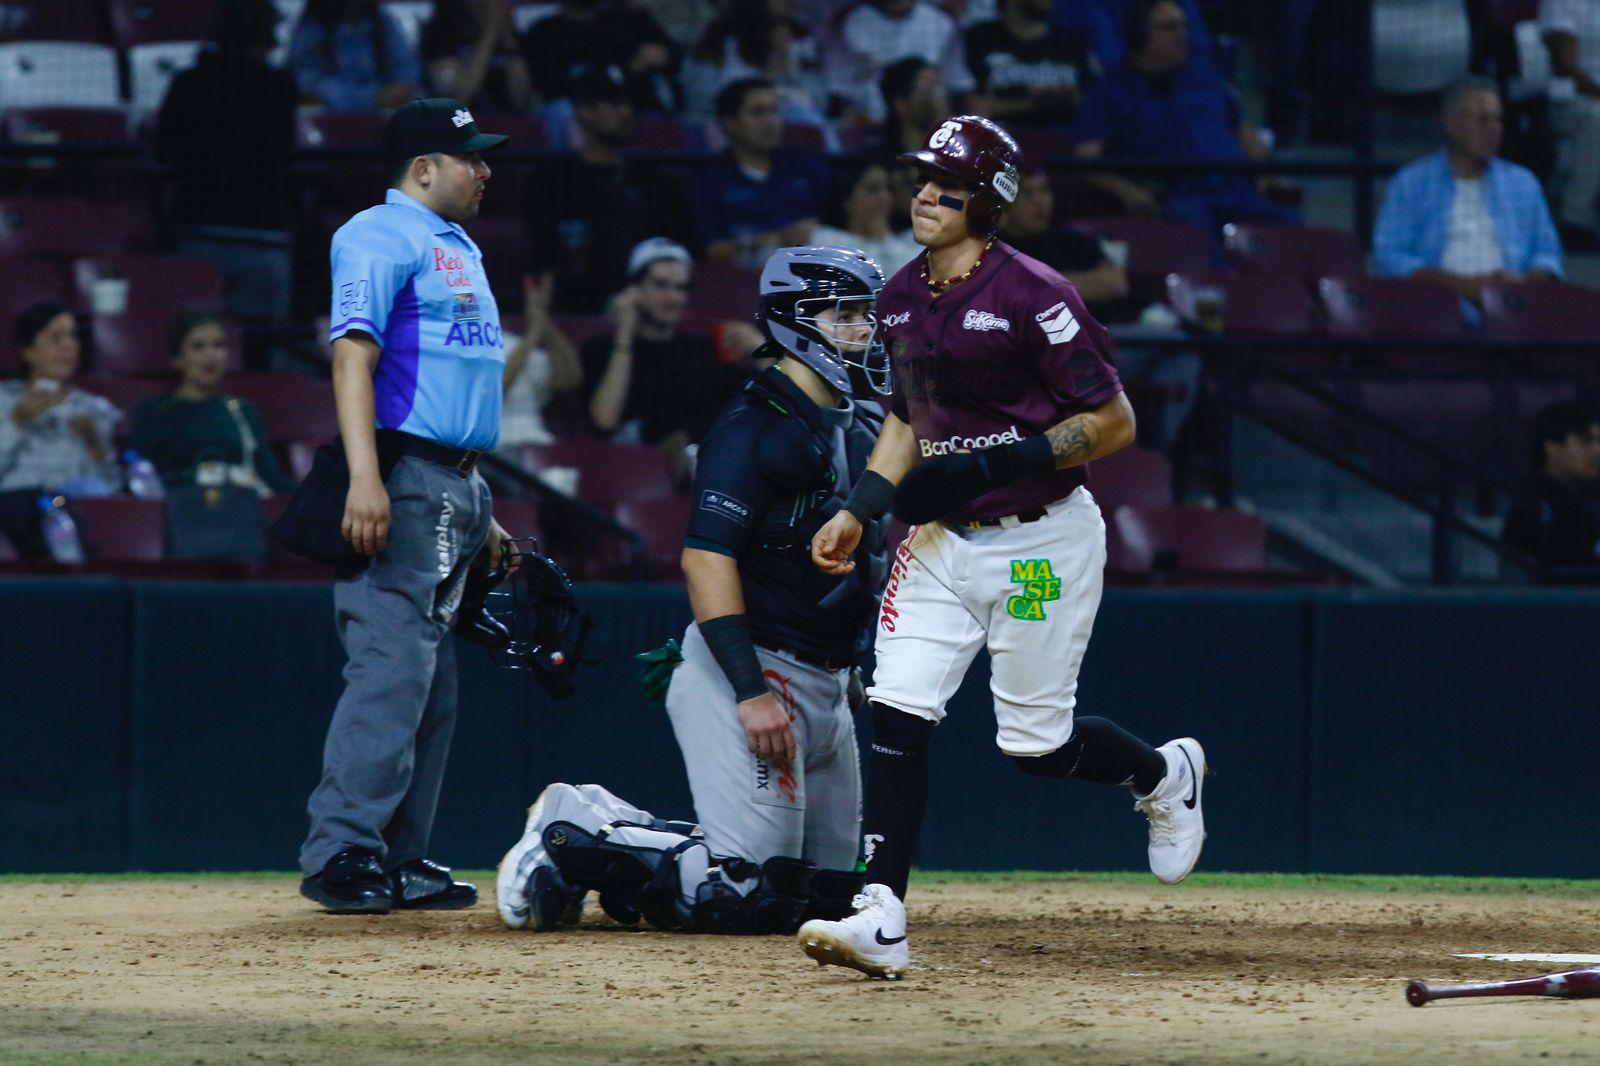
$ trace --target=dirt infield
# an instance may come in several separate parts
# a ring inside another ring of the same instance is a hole
[[[899,984],[866,981],[848,970],[816,968],[786,939],[711,938],[631,930],[611,924],[592,906],[578,931],[547,935],[506,931],[488,901],[465,913],[327,917],[299,899],[289,876],[0,883],[0,1061],[29,1061],[491,1061],[797,1062],[819,1060],[959,1062],[1512,1061],[1594,1059],[1600,1046],[1600,1001],[1490,1000],[1408,1007],[1401,997],[1405,978],[1468,980],[1516,976],[1560,967],[1457,959],[1454,953],[1480,951],[1600,952],[1600,893],[1427,893],[1236,887],[1206,881],[1177,887],[1083,879],[928,882],[913,887],[911,941],[916,968]]]

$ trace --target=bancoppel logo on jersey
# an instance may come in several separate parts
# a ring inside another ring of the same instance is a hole
[[[701,510],[706,510],[735,522],[741,526],[748,525],[751,512],[747,505],[730,496],[714,490],[703,490],[699,505]]]
[[[991,434],[972,437],[953,436],[945,440],[935,441],[919,439],[921,455],[925,458],[950,454],[959,451],[974,451],[998,445],[1018,442],[1022,439],[1018,428],[1013,424],[1007,430]]]
[[[887,316],[882,321],[883,328],[891,328],[907,324],[910,318],[910,311],[909,310]]]
[[[1035,317],[1052,345],[1064,343],[1071,340],[1079,331],[1081,327],[1063,300]]]
[[[989,312],[970,309],[966,312],[963,322],[963,328],[978,331],[1009,330],[1011,324],[1008,319],[1001,318]]]

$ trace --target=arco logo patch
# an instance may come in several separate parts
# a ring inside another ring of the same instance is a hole
[[[1044,604],[1061,599],[1061,580],[1054,575],[1049,559],[1010,560],[1012,582],[1021,586],[1021,592],[1008,598],[1006,606],[1008,614],[1014,618],[1026,621],[1041,621],[1045,619]]]

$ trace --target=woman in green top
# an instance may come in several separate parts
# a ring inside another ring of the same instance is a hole
[[[228,362],[228,338],[222,319],[208,312],[184,312],[175,318],[168,333],[179,384],[172,393],[145,401],[135,413],[130,445],[154,464],[166,486],[194,484],[233,484],[253,488],[263,494],[294,491],[295,483],[278,466],[255,406],[220,390]]]

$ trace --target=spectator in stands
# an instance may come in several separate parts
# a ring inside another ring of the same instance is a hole
[[[807,244],[820,207],[826,178],[820,162],[812,157],[781,151],[784,125],[771,82],[755,77],[732,82],[717,95],[716,112],[719,125],[729,142],[729,150],[700,174],[692,189],[697,240],[708,258],[759,269],[777,246]]]
[[[1551,98],[1551,120],[1562,141],[1554,184],[1560,222],[1571,231],[1567,236],[1575,250],[1591,251],[1600,246],[1600,219],[1595,202],[1600,193],[1600,0],[1540,0],[1539,22],[1555,75],[1572,80],[1573,94]]]
[[[887,110],[884,131],[884,144],[888,158],[923,148],[931,131],[952,112],[949,96],[937,67],[917,57],[910,57],[891,64],[883,72],[880,88]]]
[[[171,393],[144,401],[134,415],[130,445],[153,464],[166,486],[234,484],[266,492],[293,492],[296,483],[280,469],[258,412],[252,403],[229,395],[222,389],[230,352],[225,322],[209,312],[190,311],[177,315],[169,326],[169,344],[179,383]]]
[[[1139,0],[1053,0],[1053,21],[1088,36],[1091,50],[1105,70],[1125,63],[1129,51],[1128,12]],[[1214,45],[1203,16],[1199,0],[1181,0],[1183,11],[1188,20],[1190,51],[1195,59],[1208,63],[1215,63]]]
[[[497,451],[512,452],[526,444],[550,444],[556,439],[546,426],[542,411],[555,395],[577,388],[584,378],[576,349],[551,317],[552,277],[538,279],[525,275],[523,279],[525,300],[524,331],[520,336],[507,332],[501,335],[506,354],[500,434]]]
[[[814,229],[810,238],[811,244],[861,251],[878,262],[887,277],[919,255],[922,249],[907,230],[895,232],[889,222],[898,209],[904,211],[902,189],[892,185],[886,165],[870,158],[842,163],[836,168],[822,211],[823,224]]]
[[[531,100],[531,79],[520,49],[507,0],[436,0],[433,14],[421,33],[420,54],[433,95],[465,101],[469,107],[489,111],[523,111]]]
[[[80,369],[81,351],[77,319],[66,306],[53,302],[40,302],[23,309],[13,325],[14,346],[22,359],[17,380],[0,382],[0,493],[18,493],[31,497],[43,492],[101,497],[114,491],[120,479],[113,448],[113,428],[123,415],[107,400],[77,388],[71,381]]]
[[[1049,176],[1036,161],[1023,175],[1017,199],[1001,221],[1001,232],[1004,239],[1020,251],[1054,268],[1078,289],[1079,295],[1100,320],[1107,320],[1106,310],[1129,295],[1128,277],[1124,268],[1107,257],[1100,239],[1072,228],[1056,228],[1053,221],[1054,195]]]
[[[531,268],[534,274],[555,276],[555,306],[574,312],[597,313],[622,284],[631,248],[645,235],[683,216],[682,207],[668,203],[660,182],[649,181],[621,153],[633,142],[635,117],[626,75],[615,65],[584,70],[572,85],[575,152],[542,160],[527,187],[524,213]]]
[[[1088,86],[1094,70],[1085,36],[1050,21],[1051,0],[1001,0],[998,19],[973,26],[965,35],[965,52],[982,101],[973,104],[981,113],[1008,124],[1027,125],[1069,123],[1075,115],[1082,90]]]
[[[693,53],[699,79],[712,91],[696,93],[703,101],[730,81],[762,77],[773,85],[781,112],[787,121],[824,126],[827,97],[818,39],[791,14],[790,0],[731,0],[726,12],[711,24]]]
[[[221,9],[215,43],[200,54],[194,66],[174,76],[157,116],[155,142],[157,159],[172,168],[177,190],[172,202],[178,252],[214,261],[222,273],[228,310],[245,317],[279,315],[289,311],[292,291],[290,229],[291,166],[295,137],[296,85],[289,72],[269,65],[279,15],[271,0],[229,0]]]
[[[626,74],[636,110],[673,112],[677,107],[677,92],[673,81],[678,65],[678,54],[669,37],[649,14],[624,0],[562,0],[557,12],[532,24],[523,35],[522,48],[537,91],[546,103],[571,100],[577,80],[587,70],[615,66]]]
[[[914,56],[939,68],[950,91],[963,95],[977,86],[967,65],[961,35],[956,20],[928,0],[863,0],[843,10],[836,20],[834,38],[824,51],[831,94],[848,117],[880,122],[886,117],[883,98],[873,91],[886,67],[898,60]]]
[[[1189,20],[1178,0],[1129,0],[1127,30],[1130,47],[1126,63],[1109,70],[1086,96],[1075,131],[1079,156],[1226,162],[1266,158],[1268,151],[1254,128],[1242,120],[1238,103],[1212,65],[1190,57]],[[1140,216],[1161,213],[1196,223],[1214,236],[1214,252],[1221,262],[1221,226],[1227,222],[1260,221],[1299,224],[1299,211],[1268,199],[1247,176],[1236,174],[1196,174],[1176,177],[1166,183],[1165,202],[1145,185],[1117,175],[1101,174],[1089,179],[1121,201],[1129,212]]]
[[[380,9],[377,0],[309,0],[289,43],[289,65],[295,76],[302,96],[335,111],[364,112],[393,109],[419,95],[422,75],[419,53],[396,18]]]
[[[1483,284],[1496,280],[1548,280],[1562,276],[1562,248],[1539,182],[1530,170],[1497,157],[1503,134],[1502,107],[1494,81],[1471,79],[1455,84],[1444,94],[1441,117],[1446,143],[1443,149],[1405,166],[1392,177],[1374,230],[1373,268],[1381,276],[1413,279],[1447,286],[1469,301],[1478,301]]]
[[[1531,555],[1538,564],[1538,579],[1551,582],[1600,581],[1600,463],[1600,413],[1590,404],[1565,400],[1542,408],[1535,417],[1533,475],[1506,518],[1503,536],[1507,543]]]
[[[661,445],[668,454],[678,475],[686,473],[686,446],[700,441],[715,415],[743,381],[743,373],[719,365],[711,337],[681,330],[688,303],[692,259],[685,247],[663,237],[641,241],[630,257],[627,286],[613,299],[612,312],[617,327],[611,336],[595,338],[582,347],[582,362],[590,416],[596,428],[611,439]]]

